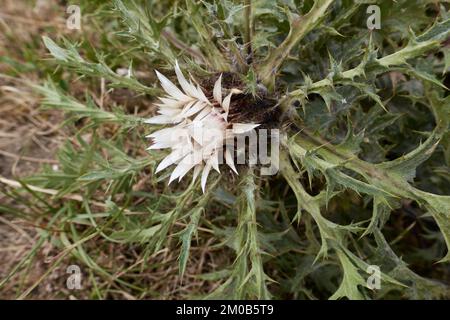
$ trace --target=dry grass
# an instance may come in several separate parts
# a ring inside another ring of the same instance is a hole
[[[46,72],[38,67],[44,65],[47,52],[40,39],[44,35],[59,36],[68,34],[76,38],[76,34],[65,28],[65,6],[56,1],[29,1],[3,0],[0,15],[0,56],[9,59],[0,63],[0,105],[2,116],[0,120],[0,175],[3,180],[0,184],[0,204],[15,208],[17,213],[0,215],[0,279],[4,279],[34,248],[42,232],[59,232],[47,228],[46,220],[26,203],[11,199],[7,194],[17,187],[16,181],[39,171],[43,165],[57,166],[58,162],[55,158],[55,151],[68,139],[68,134],[60,126],[64,118],[61,112],[39,110],[40,99],[27,84],[42,82]],[[213,271],[217,265],[216,261],[227,258],[208,249],[209,243],[200,244],[192,249],[191,259],[183,282],[179,279],[176,253],[167,248],[147,258],[143,258],[141,250],[128,245],[106,244],[96,238],[86,243],[86,250],[96,251],[99,266],[118,271],[110,275],[108,281],[83,269],[83,276],[89,279],[81,291],[69,291],[66,286],[66,268],[71,262],[71,256],[64,257],[63,261],[53,268],[55,262],[61,253],[61,248],[47,240],[26,263],[26,267],[14,274],[0,291],[0,299],[17,299],[27,288],[35,288],[25,297],[30,299],[89,298],[93,283],[97,286],[98,298],[115,298],[130,299],[156,297],[164,299],[181,298],[197,293],[204,294],[212,289],[210,282],[196,278],[196,274]],[[94,84],[73,79],[71,91],[74,96],[82,96],[85,91],[92,93],[98,104],[106,109],[113,105],[121,105],[131,109],[127,112],[149,114],[149,102],[121,89],[105,92],[104,83]],[[132,290],[126,291],[115,281],[124,278],[131,283],[139,283],[141,288],[145,288],[144,293]],[[144,188],[148,178],[144,175],[132,189],[137,190]],[[84,36],[95,42],[97,36],[85,29]],[[104,135],[113,135],[116,127],[105,128]],[[145,80],[148,74],[143,71],[139,76]],[[149,269],[143,266],[149,264],[153,266]],[[108,296],[100,295],[107,290]]]
[[[14,69],[10,64],[0,63],[0,99],[2,117],[0,121],[0,175],[9,178],[15,178],[22,177],[37,171],[43,163],[55,164],[53,156],[59,140],[64,138],[52,123],[57,123],[61,116],[54,112],[43,114],[38,111],[39,100],[22,81],[36,81],[41,77],[38,70],[19,71]],[[25,44],[29,44],[39,38],[44,26],[57,26],[63,23],[62,17],[58,17],[58,13],[55,6],[49,6],[50,2],[39,1],[40,5],[32,7],[29,2],[6,0],[2,2],[2,9],[0,13],[0,56],[13,60],[15,65],[22,66],[27,64],[26,49]],[[24,258],[31,249],[36,241],[36,228],[28,224],[26,220],[8,215],[1,215],[0,220],[0,277],[4,279],[19,261]],[[29,272],[15,275],[11,281],[0,291],[0,298],[14,298],[21,289],[36,281],[45,270],[45,255],[43,254],[28,268]],[[26,204],[14,203],[4,193],[0,193],[0,203],[4,205],[12,205],[23,210],[27,210]],[[34,293],[34,298],[46,298],[52,295],[51,284]],[[53,247],[47,243],[42,251],[49,254]],[[41,45],[34,54],[45,53],[44,49]],[[15,79],[6,75],[13,74]],[[42,17],[48,18],[45,22]]]

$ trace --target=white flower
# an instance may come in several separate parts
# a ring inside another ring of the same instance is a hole
[[[154,132],[146,137],[153,138],[153,143],[148,149],[160,149],[171,148],[171,153],[160,162],[156,170],[158,172],[174,164],[176,165],[169,179],[169,184],[176,179],[180,180],[192,169],[194,170],[193,177],[194,181],[201,174],[201,185],[204,193],[208,176],[212,168],[219,172],[219,164],[222,154],[223,146],[233,141],[235,136],[256,128],[259,124],[248,124],[238,123],[232,124],[227,121],[232,94],[242,92],[237,89],[232,89],[226,97],[222,100],[223,93],[221,84],[222,74],[215,83],[211,101],[205,94],[199,85],[194,83],[192,79],[188,81],[181,72],[178,63],[176,63],[175,70],[181,90],[157,70],[156,73],[167,96],[159,98],[160,103],[155,104],[159,109],[157,115],[145,121],[150,124],[171,124],[172,126]],[[232,170],[237,173],[234,163],[234,157],[226,147],[225,154],[225,161]]]

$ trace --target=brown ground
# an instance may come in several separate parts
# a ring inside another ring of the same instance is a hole
[[[3,181],[19,179],[37,171],[45,164],[56,165],[54,157],[55,151],[65,137],[55,124],[59,123],[62,116],[59,112],[43,112],[38,110],[40,100],[23,81],[37,81],[41,76],[39,71],[31,67],[21,71],[20,66],[26,66],[30,53],[46,55],[43,45],[34,48],[33,42],[39,42],[44,29],[50,26],[58,28],[65,22],[61,9],[55,1],[38,1],[34,4],[30,1],[3,0],[1,5],[0,14],[0,57],[13,59],[14,63],[0,63],[0,106],[1,110],[0,127],[0,177]],[[1,213],[0,218],[0,279],[4,279],[32,249],[37,239],[37,229],[20,217]],[[23,271],[10,279],[0,291],[0,298],[12,298],[36,281],[46,270],[46,256],[51,254],[53,247],[50,243],[46,243],[32,264]],[[53,296],[54,287],[59,282],[48,281],[31,293],[30,297],[43,299]],[[19,210],[27,210],[27,206],[6,196],[4,192],[0,192],[0,204],[13,206]],[[4,183],[0,182],[0,191],[6,190]],[[50,278],[58,278],[58,269]],[[18,69],[13,68],[17,63]]]

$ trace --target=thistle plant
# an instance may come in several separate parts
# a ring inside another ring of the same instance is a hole
[[[220,149],[227,141],[234,140],[234,136],[254,129],[259,124],[251,124],[234,123],[232,131],[227,133],[229,108],[233,90],[222,100],[222,75],[217,79],[214,85],[213,94],[214,102],[209,100],[199,85],[195,86],[184,77],[177,63],[175,69],[178,80],[184,92],[180,91],[171,81],[157,71],[157,75],[169,97],[159,99],[163,102],[158,105],[160,114],[147,120],[146,123],[153,124],[172,124],[177,123],[176,127],[164,128],[147,136],[154,139],[154,143],[149,149],[171,148],[172,152],[156,167],[156,173],[177,162],[177,165],[170,176],[169,185],[175,178],[181,180],[188,171],[194,168],[193,179],[195,180],[202,170],[201,183],[203,192],[205,192],[206,181],[212,167],[219,173],[219,153]],[[225,152],[225,158],[228,165],[233,171],[237,173],[234,163],[234,158],[229,148]],[[239,89],[233,89],[239,93]]]
[[[178,263],[174,289],[177,297],[256,299],[433,299],[450,297],[448,266],[450,258],[450,161],[448,75],[450,64],[448,2],[416,0],[372,1],[381,9],[381,29],[367,29],[366,2],[341,0],[249,1],[113,1],[113,5],[101,5],[92,18],[104,23],[104,43],[95,48],[85,42],[43,36],[43,41],[57,70],[44,84],[32,84],[35,91],[42,97],[42,109],[59,109],[67,115],[64,124],[71,135],[58,152],[59,168],[45,167],[43,172],[21,180],[16,198],[32,194],[37,211],[44,211],[46,226],[57,225],[60,233],[46,232],[41,241],[50,239],[62,249],[61,258],[72,257],[96,276],[139,298],[156,298],[162,296],[133,280],[149,270]],[[276,175],[261,175],[262,164],[249,161],[236,165],[238,154],[248,154],[250,141],[242,151],[227,147],[237,138],[257,129],[278,129],[280,134],[279,163]],[[118,102],[102,105],[89,94],[73,96],[65,77],[76,77],[78,82],[105,82],[111,96],[119,89],[142,102],[132,110]],[[136,262],[121,267],[123,278],[116,277],[117,267],[101,263],[94,241],[137,250]],[[197,278],[203,284],[194,292],[176,291]],[[105,289],[105,294],[93,284],[90,296],[100,298],[114,294]],[[172,252],[177,256],[162,263],[157,257]],[[379,286],[371,286],[371,280],[378,276]],[[203,128],[201,138],[194,133],[197,127]],[[20,295],[26,297],[39,282]],[[380,274],[369,273],[375,265]]]

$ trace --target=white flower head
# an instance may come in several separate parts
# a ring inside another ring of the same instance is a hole
[[[239,123],[232,124],[228,122],[228,116],[232,94],[242,92],[237,89],[231,89],[226,97],[222,99],[223,95],[221,74],[215,83],[211,98],[207,97],[202,89],[193,79],[187,80],[176,62],[175,71],[181,89],[156,70],[157,76],[167,95],[159,98],[160,103],[155,104],[158,108],[158,114],[144,122],[151,124],[166,124],[171,126],[154,132],[147,137],[153,139],[153,144],[147,149],[171,149],[171,153],[159,163],[156,173],[172,165],[176,165],[170,176],[169,184],[176,179],[181,180],[192,168],[194,181],[201,174],[201,185],[204,193],[209,172],[213,169],[219,172],[219,164],[222,157],[223,146],[230,141],[234,141],[235,136],[249,131],[260,125],[251,123],[247,124]],[[227,147],[224,154],[226,164],[237,174],[234,162],[234,158]]]

